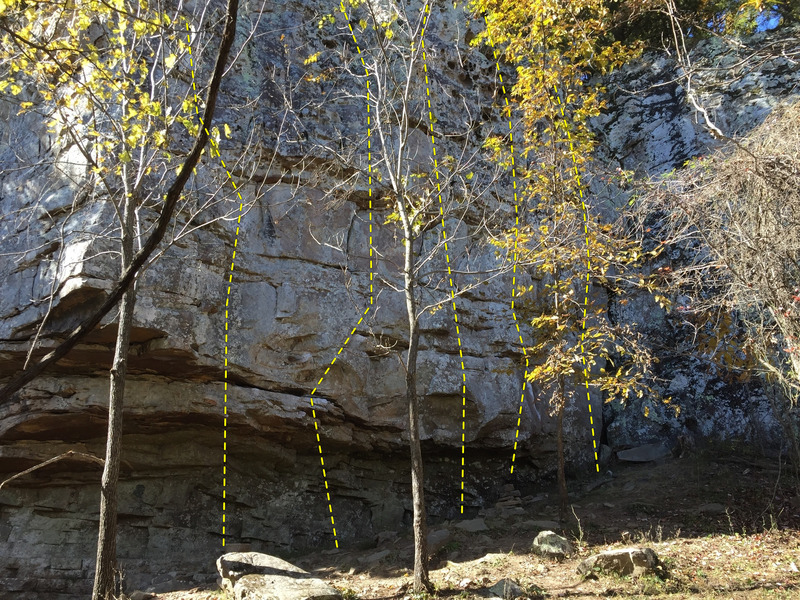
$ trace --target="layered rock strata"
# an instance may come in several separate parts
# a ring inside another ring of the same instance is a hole
[[[214,561],[222,549],[223,413],[227,410],[226,540],[250,543],[254,550],[287,556],[313,548],[334,547],[308,396],[368,304],[368,213],[365,184],[334,204],[323,200],[336,179],[331,173],[330,143],[364,144],[364,108],[343,95],[313,110],[306,108],[335,85],[305,82],[302,58],[350,43],[342,20],[320,28],[320,16],[332,11],[326,2],[285,0],[271,3],[223,89],[219,118],[232,127],[232,139],[221,141],[221,152],[238,155],[250,130],[262,132],[261,146],[275,153],[240,190],[251,203],[241,222],[229,307],[227,403],[224,407],[223,335],[234,226],[211,211],[197,217],[206,226],[176,241],[144,274],[139,284],[126,403],[123,466],[121,477],[119,554],[126,581],[133,587],[181,585],[180,581],[213,579]],[[82,193],[86,165],[74,146],[48,133],[43,119],[34,113],[18,116],[16,107],[3,102],[0,111],[9,127],[0,145],[0,252],[9,257],[0,264],[0,376],[7,377],[20,368],[40,322],[48,314],[39,349],[44,352],[100,302],[118,273],[113,258],[94,255],[104,247],[88,234],[103,232],[113,213],[108,204]],[[411,523],[403,371],[395,353],[406,345],[403,297],[382,285],[372,309],[318,389],[315,402],[340,544],[349,545]],[[525,495],[554,467],[555,425],[534,390],[523,404],[515,477],[507,475],[519,410],[523,369],[510,309],[510,280],[495,278],[458,299],[468,391],[466,413],[466,519],[501,497],[500,485],[512,483]],[[0,492],[0,598],[85,598],[93,570],[100,468],[68,459],[11,483]],[[0,478],[70,449],[103,455],[108,371],[115,330],[112,317],[54,369],[0,407]],[[452,314],[442,309],[424,317],[419,370],[428,509],[432,521],[456,517],[459,496],[461,435],[461,378]],[[492,111],[495,69],[490,53],[467,46],[480,26],[450,4],[433,9],[427,33],[436,114],[443,132],[477,126],[474,141],[506,126]],[[599,125],[609,137],[604,146],[627,167],[636,156],[652,170],[683,160],[695,147],[670,145],[677,131],[703,137],[675,87],[666,110],[660,101],[618,102]],[[451,249],[456,271],[493,268],[499,263],[492,249],[471,245],[470,220],[446,222],[456,241]],[[378,280],[397,281],[400,246],[382,208],[377,206],[373,220]],[[579,397],[566,411],[571,464],[593,464],[586,402]],[[618,77],[669,76],[667,63],[646,58]],[[763,88],[758,97],[776,96],[798,78],[796,66],[775,63],[775,77],[787,77],[786,84]],[[411,137],[419,168],[427,168],[431,148],[424,130]],[[214,181],[210,162],[197,175],[197,195]],[[335,84],[354,93],[363,82],[341,78]],[[487,111],[471,115],[463,109],[464,101]],[[322,57],[323,67],[338,68],[336,57]],[[301,155],[315,168],[295,169]],[[257,3],[246,6],[245,16],[253,16]],[[393,4],[382,1],[381,10],[391,13]]]

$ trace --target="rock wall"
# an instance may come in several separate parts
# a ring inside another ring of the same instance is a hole
[[[380,345],[404,348],[406,320],[402,296],[385,285],[378,286],[375,309],[361,323],[321,385],[316,384],[368,305],[368,214],[364,184],[334,204],[322,198],[337,179],[331,173],[330,140],[356,147],[355,167],[364,166],[364,108],[345,96],[364,83],[342,76],[333,83],[304,81],[303,58],[321,50],[320,68],[341,69],[330,49],[351,43],[341,18],[320,29],[319,17],[331,10],[328,2],[290,1],[271,3],[220,97],[220,120],[230,124],[233,136],[220,142],[223,157],[240,155],[250,131],[259,133],[257,151],[278,151],[238,187],[251,206],[241,220],[230,305],[225,300],[236,223],[212,219],[236,204],[232,199],[196,218],[208,225],[176,241],[145,273],[139,284],[126,398],[123,470],[121,477],[119,554],[127,582],[133,587],[211,575],[222,539],[223,413],[227,410],[227,542],[248,542],[257,550],[282,554],[334,547],[308,396],[313,388],[339,541],[344,546],[410,525],[411,509],[403,375],[397,356]],[[2,103],[3,119],[12,125],[0,148],[0,199],[5,217],[0,224],[0,251],[14,257],[0,264],[0,377],[19,369],[43,316],[50,311],[40,342],[42,353],[96,306],[118,274],[113,257],[95,255],[105,247],[92,238],[112,217],[109,204],[81,192],[87,166],[74,146],[47,132],[43,119]],[[67,598],[87,594],[93,572],[99,489],[99,466],[68,459],[13,482],[0,492],[0,597]],[[518,419],[523,370],[510,308],[511,280],[495,278],[457,300],[467,381],[466,516],[474,516],[506,481]],[[109,366],[115,331],[112,316],[56,368],[0,407],[0,478],[70,449],[103,455]],[[418,379],[423,397],[421,433],[426,460],[427,502],[431,521],[457,517],[460,490],[461,410],[459,351],[451,312],[441,310],[423,317]],[[504,124],[490,119],[496,65],[464,41],[472,35],[464,12],[449,5],[434,9],[427,30],[435,114],[442,131],[455,132],[484,119],[481,135]],[[554,425],[540,401],[528,396],[523,410],[515,478],[517,489],[528,489],[554,466]],[[455,270],[497,267],[494,250],[470,243],[470,220],[447,222]],[[378,280],[397,281],[401,247],[380,206],[373,217]],[[569,409],[568,424],[576,464],[592,460],[585,400]],[[198,199],[219,180],[219,168],[205,160],[191,186]],[[428,165],[431,147],[423,130],[410,138],[416,162]],[[224,311],[229,310],[227,407],[223,406]],[[422,74],[414,83],[415,110],[423,110]],[[461,142],[439,142],[441,155],[457,152]],[[243,13],[240,39],[249,17],[261,3],[251,3]],[[328,92],[332,101],[312,110],[305,107]],[[301,155],[314,169],[291,169]],[[197,56],[199,81],[208,70]],[[286,89],[292,88],[291,107],[285,111]]]
[[[367,232],[370,225],[363,186],[334,205],[320,200],[336,179],[328,171],[330,141],[363,142],[363,110],[334,89],[354,90],[359,81],[304,82],[303,57],[349,43],[342,21],[318,27],[329,2],[288,0],[270,3],[248,48],[240,55],[220,99],[220,120],[231,124],[233,139],[221,141],[222,153],[240,154],[248,132],[259,131],[261,145],[277,152],[276,159],[239,186],[245,199],[257,198],[241,221],[230,305],[228,407],[223,407],[224,312],[234,233],[231,221],[214,220],[231,201],[199,216],[209,224],[174,243],[140,279],[126,402],[123,468],[121,479],[119,553],[127,581],[133,587],[210,577],[221,546],[223,411],[227,409],[227,539],[280,555],[333,546],[308,396],[364,310],[368,296]],[[0,263],[0,377],[19,369],[42,317],[50,311],[40,343],[44,352],[97,305],[117,275],[117,265],[86,232],[102,232],[112,208],[80,190],[86,166],[76,148],[48,133],[36,114],[16,115],[16,106],[0,103],[9,134],[0,142],[0,252],[11,258]],[[403,298],[384,285],[368,318],[359,326],[315,396],[339,540],[343,545],[369,541],[382,531],[409,526],[411,512],[402,374],[397,358],[380,345],[404,346]],[[467,517],[496,497],[501,483],[513,482],[525,495],[554,467],[554,427],[541,398],[526,397],[520,431],[521,448],[513,478],[507,475],[519,407],[522,373],[510,310],[510,279],[494,279],[458,300],[467,375]],[[86,595],[93,571],[100,469],[92,463],[67,460],[15,481],[0,492],[0,598],[68,598]],[[113,316],[52,371],[0,406],[0,478],[70,449],[103,455],[108,368],[114,336]],[[451,313],[442,310],[424,317],[419,372],[423,395],[422,433],[429,515],[433,521],[457,517],[461,408],[458,350]],[[427,32],[436,116],[443,131],[456,131],[483,120],[478,136],[504,125],[491,114],[495,66],[485,54],[466,45],[479,26],[448,3],[433,10]],[[666,104],[644,99],[617,105],[600,125],[610,136],[604,147],[623,162],[651,153],[649,168],[659,168],[690,155],[693,145],[668,146],[677,130],[701,138],[677,91]],[[574,468],[593,462],[585,401],[568,407],[567,434]],[[382,211],[376,209],[375,228],[379,278],[395,281],[400,248]],[[452,245],[456,270],[498,264],[493,250],[458,241]],[[668,63],[645,61],[626,73],[649,73],[656,79],[670,74]],[[213,186],[216,167],[206,161],[192,188],[198,194]],[[420,164],[427,164],[430,147],[423,134],[412,138]],[[333,100],[315,112],[303,107],[326,92]],[[450,222],[451,237],[471,234],[468,223]],[[299,155],[316,169],[291,171]],[[258,3],[249,3],[242,14],[253,22]],[[340,68],[335,58],[322,56],[323,67]],[[284,110],[286,89],[294,89],[289,110]],[[466,113],[463,102],[489,112]],[[419,80],[414,97],[425,97]],[[54,290],[53,307],[44,299]]]
[[[609,307],[610,319],[636,324],[648,337],[660,360],[655,373],[662,380],[656,387],[664,397],[672,397],[670,406],[649,398],[631,401],[625,409],[618,401],[604,405],[605,438],[616,448],[665,440],[674,442],[680,434],[701,441],[731,442],[735,441],[769,453],[780,452],[784,434],[758,381],[740,382],[696,357],[688,358],[679,348],[691,346],[692,332],[685,329],[678,314],[667,313],[646,296],[623,305],[613,300]],[[606,78],[608,109],[592,123],[600,141],[598,156],[602,164],[635,171],[638,175],[656,177],[671,170],[682,168],[687,160],[707,154],[724,143],[712,137],[688,101],[680,79],[683,73],[668,56],[650,54]],[[714,123],[729,137],[745,137],[779,104],[795,102],[800,95],[800,64],[796,59],[796,49],[800,43],[800,27],[776,32],[761,32],[742,40],[742,44],[729,44],[717,39],[702,41],[691,51],[695,90]],[[595,190],[611,205],[630,201],[631,190],[596,185]],[[680,248],[660,258],[653,268],[667,267],[682,260]]]

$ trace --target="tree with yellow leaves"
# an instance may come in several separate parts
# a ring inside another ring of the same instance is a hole
[[[540,283],[538,297],[533,297],[534,287],[516,290],[522,301],[520,311],[531,324],[532,343],[527,355],[544,358],[528,372],[528,379],[547,393],[558,430],[558,474],[562,520],[566,516],[567,502],[563,424],[566,403],[588,397],[592,387],[608,397],[642,395],[647,388],[645,375],[653,358],[631,326],[609,322],[595,287],[619,294],[631,286],[656,291],[653,281],[637,272],[646,254],[639,243],[629,237],[621,226],[603,222],[594,215],[583,178],[595,145],[588,127],[588,118],[600,114],[602,88],[587,85],[590,75],[606,73],[638,54],[642,44],[626,47],[607,35],[612,16],[602,0],[537,0],[520,4],[511,0],[475,0],[475,11],[485,14],[487,29],[473,43],[489,40],[504,47],[505,58],[516,67],[518,78],[512,90],[525,132],[521,154],[528,166],[517,165],[517,173],[525,181],[525,196],[537,224],[509,232],[501,246],[518,249],[520,260]],[[503,156],[508,139],[496,138],[487,141]],[[594,439],[594,456],[597,461],[597,443]]]
[[[0,5],[0,91],[18,98],[20,113],[34,110],[49,120],[50,134],[77,149],[83,158],[84,180],[91,194],[108,200],[117,216],[121,278],[103,306],[76,329],[56,350],[4,387],[3,395],[6,399],[90,332],[120,299],[116,345],[110,375],[108,434],[102,479],[97,560],[92,600],[105,600],[113,596],[116,570],[117,492],[121,450],[122,414],[128,351],[136,297],[135,276],[163,238],[185,186],[210,137],[219,139],[219,131],[211,126],[221,80],[235,34],[238,0],[229,0],[216,63],[203,104],[185,83],[179,85],[178,72],[188,73],[187,20],[175,9],[171,14],[149,6],[146,0],[74,0],[59,2],[1,0]],[[137,234],[149,225],[140,218],[142,208],[159,212],[145,241]],[[174,181],[163,194],[164,181],[174,175]],[[193,113],[202,114],[203,127],[193,119]],[[190,146],[188,155],[181,149]]]

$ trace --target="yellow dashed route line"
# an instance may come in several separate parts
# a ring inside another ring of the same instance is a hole
[[[370,102],[371,98],[369,78],[370,74],[365,62],[344,4],[343,0],[340,3],[341,10],[348,24],[349,29],[358,52],[358,55],[365,72],[366,82],[366,111],[367,133],[368,161],[369,215],[369,237],[370,277],[369,281],[370,291],[370,306],[372,306],[374,301],[373,291],[374,269],[373,226],[372,200],[373,196],[371,142],[371,123]]]
[[[367,77],[367,127],[369,199],[370,306],[366,309],[318,381],[309,398],[311,407],[335,545],[339,546],[319,431],[319,427],[313,396],[374,304],[374,259],[373,236],[371,130],[369,73],[343,2],[339,4],[347,21]],[[461,336],[455,299],[455,286],[453,281],[447,239],[438,163],[433,128],[433,119],[424,35],[431,6],[426,3],[421,34],[421,42],[435,176],[450,288],[451,301],[457,337],[462,377],[462,427],[460,512],[464,512],[465,471],[466,377]],[[222,543],[225,547],[226,532],[227,466],[228,336],[230,316],[229,310],[233,274],[244,201],[220,153],[218,146],[200,115],[197,93],[189,27],[188,21],[186,25],[192,80],[192,87],[196,114],[222,164],[240,202],[225,303],[223,470]],[[597,471],[599,472],[599,461],[590,399],[588,369],[584,352],[591,260],[589,253],[588,224],[588,212],[582,190],[579,186],[584,218],[584,230],[587,246],[587,274],[582,326],[581,346],[584,375]],[[506,106],[509,111],[509,132],[511,144],[516,226],[519,227],[519,202],[517,190],[516,171],[513,155],[513,136],[509,102],[499,67],[498,53],[490,39]],[[525,357],[526,375],[529,363],[515,310],[517,243],[515,238],[514,251],[514,267],[512,283],[512,313]],[[513,471],[526,384],[524,379],[510,472]],[[580,177],[568,128],[567,132],[577,181],[580,187]],[[556,88],[554,88],[562,116],[565,120],[564,109]]]
[[[520,206],[521,201],[518,196],[518,191],[516,167],[510,104],[500,68],[498,52],[492,40],[488,38],[493,51],[497,73],[501,86],[505,108],[508,113],[508,121],[512,169],[511,167],[514,202],[515,220],[513,259],[513,267],[511,293],[511,308],[514,323],[525,362],[525,367],[515,434],[510,473],[513,474],[518,443],[518,439],[521,426],[521,421],[530,364],[526,346],[521,333],[515,305],[518,250],[518,241]],[[487,19],[484,15],[484,24]]]
[[[217,144],[200,116],[195,79],[195,72],[191,47],[191,34],[186,23],[192,79],[192,85],[195,108],[198,119],[208,135],[212,147],[218,156],[240,201],[239,212],[236,229],[225,303],[224,366],[224,414],[223,437],[223,494],[222,517],[222,545],[225,546],[226,536],[227,465],[227,447],[228,355],[229,310],[232,281],[243,207],[243,199],[222,157]],[[319,424],[316,414],[313,397],[317,390],[369,311],[369,306],[364,312],[317,383],[310,395],[310,401],[318,449],[319,453],[332,529],[336,548],[339,547],[332,506],[319,431]],[[370,305],[374,304],[374,266],[372,194],[371,120],[369,104],[369,81],[367,81],[368,166],[369,174],[369,209]],[[362,57],[365,72],[369,75]]]
[[[516,235],[519,227],[519,208],[520,202],[517,191],[517,179],[515,163],[510,103],[500,69],[498,52],[492,40],[488,38],[493,51],[499,80],[501,84],[505,106],[508,112],[509,122],[509,131],[512,167],[512,178],[514,194],[515,221],[514,262],[512,284],[512,313],[519,339],[525,357],[525,377],[523,383],[516,430],[514,440],[514,447],[510,472],[513,474],[520,427],[529,366],[529,358],[520,331],[519,324],[515,310],[516,275],[518,251]],[[588,212],[580,182],[580,177],[575,156],[573,145],[562,103],[556,86],[554,86],[555,95],[557,100],[567,133],[575,174],[579,187],[583,216],[587,256],[587,270],[584,305],[582,319],[582,329],[580,345],[592,438],[596,469],[599,473],[599,460],[589,387],[589,376],[585,353],[584,344],[585,339],[591,264],[589,236],[588,231]],[[484,15],[484,23],[488,26]]]
[[[314,403],[314,395],[355,333],[357,329],[371,309],[374,302],[374,274],[375,260],[373,242],[373,223],[372,200],[373,193],[372,178],[371,133],[370,94],[369,73],[354,34],[352,27],[349,23],[344,3],[340,2],[340,7],[348,22],[353,39],[356,44],[361,62],[367,76],[367,103],[366,110],[367,132],[368,161],[369,199],[369,254],[370,260],[369,285],[370,293],[369,302],[370,306],[366,308],[362,315],[326,369],[309,395],[309,399],[312,409],[312,415],[322,471],[330,520],[336,549],[339,547],[338,539],[333,512],[332,503],[319,430],[319,424]]]
[[[436,156],[436,143],[433,131],[434,118],[432,113],[430,89],[424,35],[430,10],[430,4],[426,2],[420,38],[422,51],[426,90],[426,95],[429,119],[436,184],[447,268],[450,286],[450,293],[458,345],[462,377],[462,422],[461,439],[462,443],[461,452],[461,478],[460,511],[463,515],[464,509],[465,477],[465,444],[466,404],[466,377],[461,337],[455,300],[455,287],[452,275],[443,208],[441,185],[439,178],[438,160]]]
[[[317,419],[313,396],[336,361],[355,333],[358,326],[362,323],[370,308],[369,306],[364,312],[359,320],[326,369],[322,377],[318,380],[317,385],[312,391],[309,398],[312,409],[312,414],[322,470],[332,529],[336,548],[339,547],[338,540],[333,513],[332,504],[324,461],[323,452],[319,432],[318,419]]]
[[[227,423],[228,413],[227,408],[228,396],[227,392],[228,386],[228,350],[229,308],[233,274],[240,230],[240,226],[243,210],[243,199],[229,171],[222,158],[217,144],[203,121],[199,111],[199,100],[197,96],[195,77],[195,67],[193,61],[190,31],[188,21],[186,25],[192,81],[193,98],[197,117],[209,138],[211,144],[227,174],[229,180],[240,202],[234,241],[234,249],[232,254],[225,301],[224,365],[224,402],[223,409],[224,413],[223,430],[223,478],[222,493],[223,497],[222,510],[222,546],[225,547],[226,535],[226,507],[227,485]]]
[[[581,358],[583,366],[584,378],[592,437],[593,449],[597,471],[599,474],[599,460],[597,442],[594,425],[589,386],[589,375],[584,346],[586,331],[586,326],[591,265],[590,246],[588,228],[588,211],[583,193],[572,140],[562,103],[556,87],[554,85],[554,90],[567,133],[572,161],[582,206],[587,257],[587,269],[585,291],[585,296],[582,319],[582,328],[580,345],[581,349]]]

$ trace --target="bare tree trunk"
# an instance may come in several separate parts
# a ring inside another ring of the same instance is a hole
[[[567,510],[569,501],[565,475],[565,458],[563,428],[563,422],[566,400],[564,390],[564,382],[563,375],[559,377],[558,391],[557,436],[558,479],[559,497],[560,521],[565,521],[567,517]]]
[[[408,355],[406,382],[407,388],[406,392],[409,411],[409,437],[411,456],[411,463],[413,510],[413,526],[415,551],[414,570],[414,591],[432,590],[428,572],[427,531],[424,491],[423,466],[419,432],[418,401],[416,386],[416,365],[419,336],[418,324],[414,324]]]
[[[424,492],[423,465],[419,432],[419,409],[416,374],[419,339],[419,329],[415,291],[413,232],[404,209],[400,206],[404,229],[405,254],[404,277],[404,287],[409,325],[409,345],[406,364],[406,392],[409,416],[409,437],[411,462],[413,513],[413,527],[415,551],[414,568],[414,591],[432,591],[428,570],[427,537],[427,529]],[[403,200],[398,200],[399,206]]]
[[[125,381],[131,328],[136,297],[135,283],[123,295],[120,305],[120,312],[115,352],[110,377],[109,413],[105,462],[101,483],[101,492],[96,569],[92,596],[92,600],[106,600],[111,598],[114,591],[114,576],[116,568],[117,504],[117,493],[121,451]],[[133,260],[134,214],[135,201],[129,196],[125,201],[122,229],[122,273],[128,269]]]

